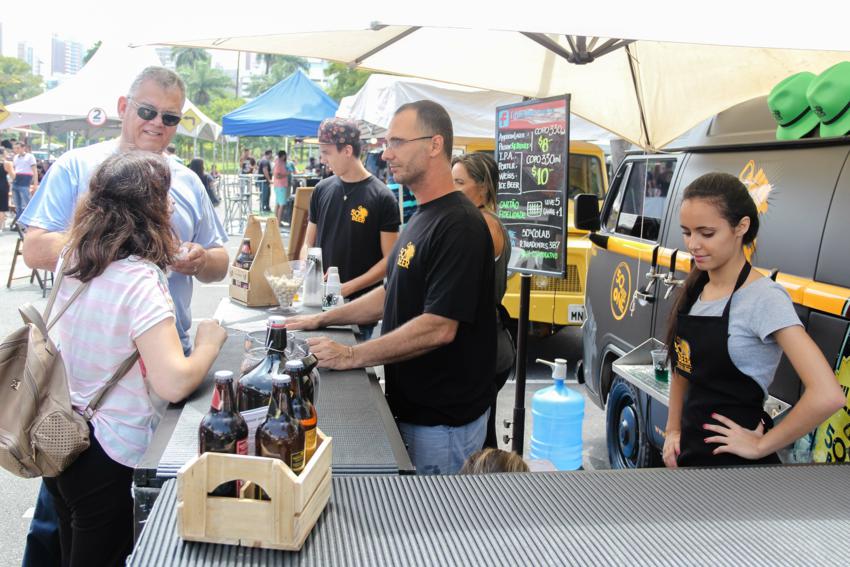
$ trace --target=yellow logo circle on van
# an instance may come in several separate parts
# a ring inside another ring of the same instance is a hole
[[[611,310],[613,315],[616,320],[622,320],[626,313],[629,303],[631,292],[631,276],[629,267],[627,263],[621,261],[617,266],[614,272],[611,289]]]

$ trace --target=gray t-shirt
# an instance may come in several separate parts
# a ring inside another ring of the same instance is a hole
[[[772,382],[783,351],[772,335],[776,331],[789,327],[802,324],[794,309],[790,296],[781,285],[765,277],[741,288],[732,297],[730,312],[728,349],[732,362],[743,373],[753,378],[761,387],[767,397],[767,390]],[[690,314],[702,316],[721,316],[728,300],[728,296],[716,300],[708,301],[697,300],[691,309]]]

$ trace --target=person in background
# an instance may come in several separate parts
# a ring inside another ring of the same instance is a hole
[[[386,275],[387,257],[397,240],[400,220],[395,198],[386,186],[365,170],[359,158],[361,145],[359,129],[354,122],[333,117],[321,123],[318,136],[322,160],[331,166],[335,175],[319,183],[311,196],[308,224],[301,259],[306,258],[308,247],[321,247],[324,267],[338,266],[342,285],[342,296],[353,300],[380,285]],[[362,330],[368,336],[372,330],[365,326]]]
[[[291,173],[294,169],[292,165],[287,159],[287,153],[280,149],[274,162],[273,171],[273,185],[276,203],[275,212],[279,225],[288,227],[291,216],[291,208],[289,204],[290,199]]]
[[[192,355],[185,355],[175,325],[174,304],[168,290],[164,269],[177,261],[179,243],[171,226],[170,170],[165,158],[149,152],[137,151],[110,156],[94,172],[89,189],[76,209],[65,254],[54,269],[65,273],[57,292],[56,307],[60,311],[80,284],[89,284],[56,323],[73,408],[81,413],[127,359],[138,351],[140,358],[108,393],[89,423],[91,443],[60,476],[42,479],[54,500],[58,517],[62,565],[120,565],[133,548],[133,501],[131,490],[133,472],[152,439],[155,412],[149,389],[165,400],[177,403],[193,392],[206,376],[227,336],[217,322],[207,319],[198,325]]]
[[[243,148],[242,155],[240,159],[240,170],[243,175],[249,175],[254,173],[254,166],[255,162],[253,160],[250,149],[246,148]]]
[[[781,463],[776,451],[804,436],[843,406],[846,398],[828,362],[802,326],[786,289],[752,269],[744,249],[756,240],[759,224],[757,207],[744,184],[735,176],[723,173],[708,173],[694,180],[684,191],[679,217],[685,244],[696,263],[680,291],[670,318],[666,345],[673,366],[663,456],[665,466],[725,466]],[[803,382],[803,395],[776,427],[762,408],[783,352]]]
[[[261,212],[271,212],[270,203],[270,189],[272,181],[272,157],[273,153],[270,149],[265,151],[263,156],[259,162],[258,169],[259,178],[257,182],[260,189]]]
[[[497,353],[495,383],[496,387],[496,396],[493,400],[487,426],[487,434],[484,447],[498,448],[495,424],[497,395],[511,374],[515,365],[516,351],[514,341],[507,327],[510,317],[501,302],[506,290],[507,272],[511,254],[511,241],[506,229],[496,214],[496,185],[498,181],[498,167],[492,155],[481,153],[469,153],[452,158],[452,174],[455,188],[463,192],[467,197],[481,212],[488,227],[493,244],[493,255],[495,263],[494,294],[497,323]]]
[[[28,205],[32,196],[35,192],[39,182],[36,159],[31,153],[27,152],[27,148],[24,142],[19,141],[14,144],[15,156],[13,160],[14,174],[15,172],[12,188],[12,193],[16,210],[16,219],[19,219]]]
[[[517,453],[489,447],[472,454],[466,461],[458,474],[482,474],[516,472],[529,472],[529,467]]]
[[[9,211],[9,197],[11,186],[15,177],[14,167],[9,154],[12,148],[12,144],[7,140],[3,140],[0,149],[0,162],[2,162],[2,171],[0,171],[0,231],[4,231],[7,215]]]
[[[127,95],[117,98],[117,109],[122,121],[120,138],[72,150],[64,154],[53,164],[31,203],[19,220],[27,227],[23,253],[26,264],[31,268],[55,270],[60,252],[67,244],[69,228],[79,199],[87,190],[94,170],[112,155],[133,150],[142,150],[161,155],[177,131],[185,99],[185,84],[175,72],[161,67],[148,67],[140,73],[129,87]],[[192,352],[188,333],[192,323],[190,307],[194,281],[209,283],[220,280],[228,273],[229,257],[223,246],[227,236],[198,177],[189,169],[173,160],[168,160],[174,206],[171,215],[172,226],[181,241],[181,252],[168,269],[168,289],[175,303],[175,325],[185,353]],[[24,556],[23,567],[53,565],[58,545],[55,522],[51,522],[52,500],[43,485],[37,502]]]
[[[211,166],[209,173],[212,178],[213,178],[217,183],[220,178],[220,174],[218,170],[217,166],[214,162]]]
[[[185,163],[183,159],[179,157],[176,153],[176,146],[173,144],[169,144],[166,148],[166,154],[169,159],[173,159],[178,163],[183,164]]]
[[[219,205],[220,201],[215,192],[215,179],[204,171],[204,160],[201,158],[193,158],[188,167],[197,175],[203,184],[207,195],[215,208]]]
[[[381,337],[352,346],[342,345],[322,336],[307,339],[321,366],[338,369],[384,365],[387,400],[418,474],[455,474],[470,455],[482,447],[494,391],[496,324],[494,309],[493,246],[486,223],[478,210],[462,193],[454,189],[451,170],[452,122],[446,110],[436,102],[424,100],[400,106],[390,123],[384,157],[398,182],[408,185],[419,200],[419,207],[389,256],[386,284],[351,302],[317,315],[293,317],[286,322],[290,329],[314,329],[333,325],[372,323],[383,317]],[[330,139],[338,141],[342,132],[331,128]]]

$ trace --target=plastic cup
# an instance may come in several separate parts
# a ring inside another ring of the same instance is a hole
[[[668,382],[669,378],[669,374],[667,364],[667,350],[664,349],[651,350],[652,361],[656,380],[663,382]]]

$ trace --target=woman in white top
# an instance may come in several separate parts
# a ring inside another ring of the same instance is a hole
[[[88,282],[88,288],[74,301],[56,325],[74,408],[81,411],[124,361],[138,349],[141,358],[106,395],[90,423],[92,444],[59,477],[43,479],[55,502],[60,526],[62,565],[121,565],[131,550],[133,541],[131,482],[133,469],[147,449],[153,430],[154,411],[149,392],[175,403],[195,390],[212,365],[227,334],[215,321],[204,321],[198,326],[193,354],[185,357],[175,325],[174,309],[163,270],[177,259],[178,241],[171,226],[170,168],[163,157],[147,152],[129,152],[110,157],[94,172],[89,189],[77,207],[67,249],[67,261],[56,266],[66,276],[57,294],[57,306],[61,308],[78,286]]]

